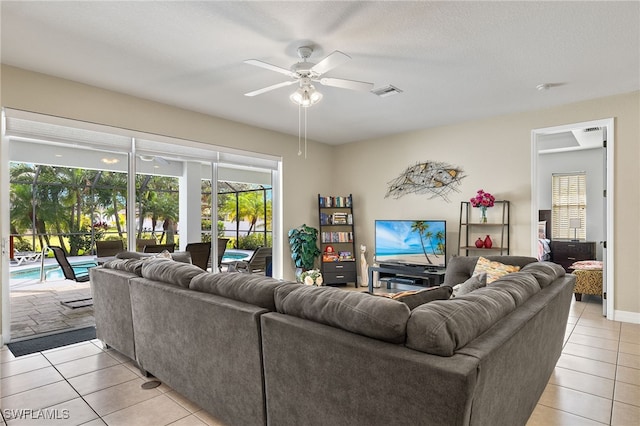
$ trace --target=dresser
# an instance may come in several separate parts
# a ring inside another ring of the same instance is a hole
[[[555,263],[559,264],[564,267],[567,272],[572,272],[569,268],[574,262],[582,260],[596,260],[596,242],[580,241],[576,242],[572,241],[568,241],[552,240],[550,244],[551,250],[551,260]]]

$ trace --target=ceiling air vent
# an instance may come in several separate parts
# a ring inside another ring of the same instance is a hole
[[[380,97],[386,97],[404,92],[402,90],[392,85],[389,85],[384,87],[372,90],[371,92],[376,95]]]

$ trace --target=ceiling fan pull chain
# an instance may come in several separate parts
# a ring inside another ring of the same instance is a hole
[[[298,156],[302,156],[301,143],[301,105],[299,105],[299,112],[298,116],[299,122],[299,132],[298,130],[299,139]]]
[[[308,108],[304,108],[304,158],[307,159],[307,112]]]

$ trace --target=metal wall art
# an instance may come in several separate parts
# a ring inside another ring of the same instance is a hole
[[[449,192],[454,191],[460,192],[457,187],[465,176],[462,169],[442,162],[425,162],[416,164],[407,168],[402,174],[392,181],[388,182],[389,186],[385,198],[391,197],[396,199],[410,193],[421,194],[431,194],[430,199],[440,196],[448,202],[450,201],[447,196]]]

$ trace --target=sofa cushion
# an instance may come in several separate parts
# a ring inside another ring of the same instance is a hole
[[[191,256],[189,252],[178,252],[170,253],[166,250],[161,253],[143,253],[139,252],[125,251],[118,253],[115,257],[119,259],[149,259],[161,257],[166,257],[178,262],[187,263],[191,263]]]
[[[406,346],[419,351],[442,356],[452,356],[456,350],[461,348],[488,329],[499,320],[514,310],[516,306],[514,299],[504,288],[486,286],[467,294],[445,301],[435,301],[421,306],[413,310],[407,323],[407,337]]]
[[[422,290],[412,290],[393,293],[389,293],[377,294],[382,296],[405,303],[411,310],[423,304],[436,300],[446,300],[450,298],[453,290],[450,286],[440,286],[438,287],[433,287]]]
[[[551,284],[554,280],[565,275],[566,273],[564,268],[560,265],[550,262],[534,262],[523,267],[521,271],[525,272],[525,271],[533,275],[538,282],[541,288],[544,288]]]
[[[217,295],[258,306],[272,311],[276,310],[274,298],[274,293],[276,289],[282,286],[292,286],[292,288],[302,285],[298,283],[283,281],[257,274],[231,273],[204,273],[192,279],[189,288],[193,290]]]
[[[116,259],[118,258],[105,262],[104,268],[109,269],[113,269],[120,270],[137,274],[138,276],[142,276],[141,270],[143,261],[139,259]]]
[[[475,290],[487,286],[487,273],[481,273],[471,277],[464,282],[453,287],[453,292],[452,297],[458,297],[471,292]]]
[[[142,277],[149,279],[177,285],[184,288],[188,288],[191,281],[195,276],[204,273],[202,269],[195,265],[174,261],[170,259],[160,258],[147,260],[142,262]]]
[[[536,279],[532,274],[525,272],[515,272],[502,277],[488,285],[493,288],[502,288],[512,296],[517,307],[519,306],[533,295],[540,291],[541,288]]]
[[[487,273],[487,284],[491,283],[501,277],[510,273],[516,272],[520,270],[520,266],[510,265],[506,264],[496,261],[492,261],[484,257],[480,256],[478,259],[472,275],[476,275],[482,273]]]
[[[393,343],[402,343],[405,339],[406,323],[411,311],[406,304],[389,298],[373,296],[367,293],[353,292],[330,287],[301,286],[296,289],[278,288],[275,293],[276,307],[278,312],[306,319],[346,330],[355,333]]]

